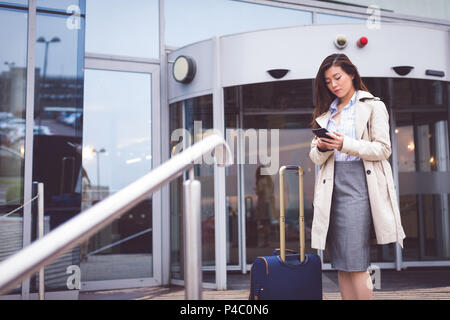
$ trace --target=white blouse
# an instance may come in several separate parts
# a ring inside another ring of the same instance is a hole
[[[339,102],[339,98],[337,98],[332,102],[330,106],[331,116],[327,125],[327,129],[331,132],[335,131],[352,138],[357,139],[356,135],[355,124],[355,116],[356,94],[356,90],[352,97],[347,105],[341,110],[339,125],[337,125],[336,121],[332,118],[338,111],[337,106]],[[358,161],[362,159],[358,157],[346,154],[334,149],[335,155],[335,161]]]

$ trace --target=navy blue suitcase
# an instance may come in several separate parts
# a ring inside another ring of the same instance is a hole
[[[322,268],[320,258],[315,254],[305,254],[304,217],[303,186],[303,171],[301,167],[297,166],[284,166],[279,169],[280,179],[280,249],[275,249],[272,256],[257,257],[255,260],[250,271],[251,283],[249,300],[322,300]],[[299,220],[300,228],[300,253],[298,254],[289,250],[290,254],[286,254],[285,241],[285,224],[283,176],[285,170],[294,170],[298,171],[299,179],[299,202],[300,214]]]

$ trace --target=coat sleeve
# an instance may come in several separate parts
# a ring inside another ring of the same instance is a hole
[[[391,148],[389,128],[389,116],[385,104],[381,101],[374,101],[372,114],[369,120],[370,122],[370,128],[371,132],[370,141],[364,140],[359,140],[346,136],[344,138],[342,148],[340,152],[359,157],[364,160],[373,161],[379,161],[388,159],[391,154]]]
[[[317,144],[318,140],[317,137],[314,137],[311,144],[311,149],[309,154],[310,158],[314,163],[318,165],[322,165],[334,152],[334,150],[333,149],[328,151],[323,152],[318,150]]]

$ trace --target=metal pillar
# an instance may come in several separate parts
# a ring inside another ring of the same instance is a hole
[[[190,300],[202,300],[202,260],[201,249],[202,245],[201,240],[201,185],[199,181],[194,179],[193,167],[191,168],[189,174],[191,178],[183,183],[184,187],[184,241],[185,263],[184,267],[185,287],[185,299]]]
[[[38,233],[38,239],[39,239],[43,238],[44,234],[44,184],[42,183],[38,183]],[[45,298],[45,290],[44,267],[42,267],[39,271],[39,300],[44,300]]]

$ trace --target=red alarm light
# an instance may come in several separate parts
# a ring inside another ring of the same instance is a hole
[[[358,40],[357,44],[359,48],[361,48],[365,46],[366,44],[367,46],[368,40],[366,37],[362,37]]]

